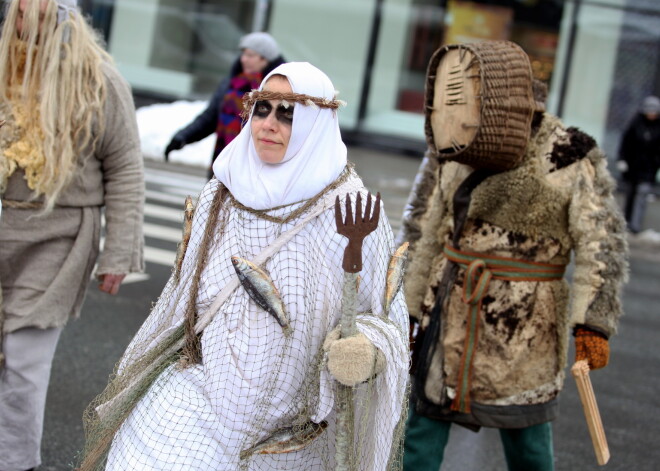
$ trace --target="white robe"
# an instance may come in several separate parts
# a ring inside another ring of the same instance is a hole
[[[354,175],[320,202],[326,209],[308,223],[263,265],[281,294],[291,322],[292,334],[287,338],[274,317],[255,304],[241,285],[229,296],[202,335],[202,363],[182,370],[173,365],[160,375],[114,436],[106,470],[244,469],[334,469],[334,381],[323,366],[318,374],[323,341],[340,320],[343,276],[341,261],[347,240],[336,232],[334,209],[327,203],[339,195],[366,193],[358,176]],[[358,327],[386,357],[386,369],[367,385],[358,387],[356,416],[364,428],[357,432],[360,442],[359,469],[386,470],[395,433],[405,407],[408,364],[407,345],[408,315],[401,292],[395,299],[388,318],[382,316],[387,266],[395,247],[389,223],[382,209],[378,228],[364,240],[361,279],[358,297]],[[229,257],[235,255],[251,260],[279,236],[297,224],[304,216],[283,225],[265,220],[226,201],[217,224],[223,233],[213,246],[201,279],[197,306],[200,313],[209,307],[222,287],[237,276]],[[212,179],[201,194],[193,225],[193,231],[178,286],[172,278],[151,314],[127,350],[120,365],[125,366],[140,355],[151,336],[160,331],[159,338],[183,321],[183,308],[211,200],[218,184]],[[329,421],[327,430],[303,450],[283,454],[255,455],[241,461],[238,455],[278,430],[300,420]],[[293,210],[289,207],[268,213],[281,216]]]

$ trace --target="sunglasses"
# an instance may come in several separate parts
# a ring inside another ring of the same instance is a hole
[[[293,121],[294,105],[289,104],[286,108],[281,102],[276,108],[270,101],[262,100],[255,103],[253,118],[265,119],[270,116],[274,108],[276,119],[281,123],[291,126]]]

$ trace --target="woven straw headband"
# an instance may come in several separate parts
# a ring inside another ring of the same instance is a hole
[[[335,99],[330,100],[325,98],[321,98],[299,93],[284,93],[278,92],[253,90],[243,96],[243,110],[241,114],[243,119],[247,119],[255,103],[258,101],[280,100],[286,109],[292,103],[299,103],[306,106],[313,106],[335,110],[341,106],[345,106],[346,102]]]

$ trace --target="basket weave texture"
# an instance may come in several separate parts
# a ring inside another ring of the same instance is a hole
[[[531,133],[531,124],[534,111],[536,106],[532,90],[532,72],[528,55],[516,44],[509,41],[486,41],[475,43],[443,46],[434,53],[428,65],[425,95],[425,132],[428,146],[437,158],[453,160],[478,168],[485,168],[497,171],[504,171],[518,166],[522,159]],[[438,65],[448,50],[463,48],[473,53],[478,63],[481,87],[481,106],[479,127],[472,142],[462,149],[436,149],[431,121]]]

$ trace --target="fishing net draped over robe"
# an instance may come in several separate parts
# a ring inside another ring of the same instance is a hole
[[[333,204],[336,197],[367,195],[360,178],[348,169],[337,185],[331,185],[309,209],[290,217],[304,202],[263,212],[252,211],[235,202],[225,190],[210,246],[196,291],[193,287],[198,256],[214,196],[225,189],[214,179],[210,181],[200,195],[193,222],[192,234],[179,275],[173,274],[150,315],[125,352],[108,387],[86,410],[86,442],[81,469],[136,470],[237,470],[334,469],[335,413],[334,397],[336,384],[324,365],[323,340],[340,321],[343,274],[341,263],[347,240],[336,232]],[[378,228],[364,239],[358,298],[358,327],[386,357],[386,370],[354,389],[354,454],[357,470],[399,469],[407,384],[407,345],[408,315],[401,292],[396,295],[389,313],[383,313],[387,266],[395,248],[389,224],[382,210]],[[185,308],[195,290],[197,317],[202,318],[221,291],[237,278],[230,256],[254,260],[266,249],[275,250],[261,266],[271,277],[283,300],[293,330],[286,336],[274,316],[257,305],[240,284],[230,292],[201,336],[201,362],[183,366],[179,361]],[[274,454],[260,454],[254,447],[278,431],[292,427],[297,432],[311,423],[322,424],[321,433],[300,450]],[[280,247],[273,249],[272,243],[307,219],[306,223]]]

